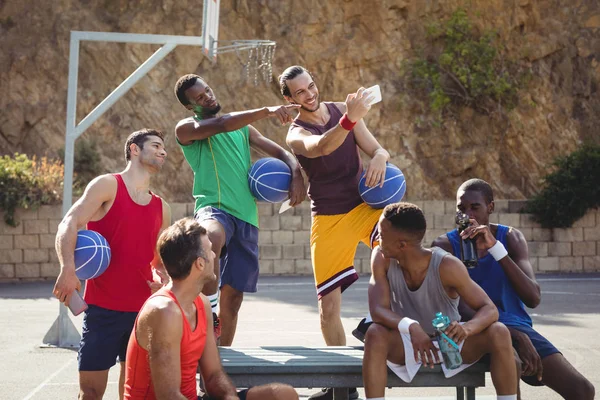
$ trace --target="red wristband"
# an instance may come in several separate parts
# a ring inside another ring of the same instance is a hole
[[[349,131],[352,130],[356,123],[357,122],[352,122],[348,117],[346,113],[345,113],[340,120],[339,123],[342,128]]]

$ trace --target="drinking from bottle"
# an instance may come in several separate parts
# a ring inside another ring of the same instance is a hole
[[[460,255],[462,263],[468,268],[473,268],[477,266],[477,255],[475,243],[475,239],[468,238],[463,240],[461,237],[461,250]],[[459,234],[463,232],[466,228],[470,226],[469,217],[465,214],[460,211],[457,211],[455,221],[458,226],[458,230]]]

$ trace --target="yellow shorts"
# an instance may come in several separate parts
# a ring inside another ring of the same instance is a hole
[[[358,275],[353,265],[357,246],[361,241],[371,247],[375,239],[376,226],[383,210],[372,208],[363,202],[346,214],[330,215],[317,215],[313,217],[311,229],[311,256],[317,293],[319,299],[340,286],[342,292],[358,279]]]

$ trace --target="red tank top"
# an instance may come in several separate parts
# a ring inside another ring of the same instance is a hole
[[[181,384],[180,391],[187,399],[197,400],[196,381],[196,371],[206,343],[207,325],[205,309],[201,298],[199,295],[194,301],[197,312],[197,320],[196,329],[192,331],[189,322],[185,316],[182,318],[183,326],[180,350],[181,372]],[[124,398],[128,400],[152,400],[156,399],[152,383],[149,364],[148,352],[139,345],[136,335],[137,318],[129,340],[126,358],[126,369]],[[163,296],[171,298],[179,307],[184,316],[183,311],[175,296],[170,290],[163,288],[150,297]]]
[[[144,206],[135,203],[130,197],[126,186],[120,174],[114,174],[118,184],[115,200],[108,212],[101,220],[87,223],[87,229],[97,231],[105,237],[111,249],[111,261],[105,272],[97,278],[86,281],[84,298],[87,303],[115,311],[138,312],[151,293],[147,281],[152,281],[152,273],[150,264],[153,259],[159,231],[162,225],[162,202],[160,197],[153,194],[150,203]]]

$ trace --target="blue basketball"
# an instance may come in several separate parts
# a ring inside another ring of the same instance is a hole
[[[74,257],[75,261],[76,274],[78,278],[84,280],[96,278],[102,274],[107,268],[110,262],[111,252],[108,242],[102,235],[97,232],[90,230],[82,230],[78,232]]]
[[[269,157],[260,159],[253,164],[248,174],[248,180],[251,192],[258,201],[263,201],[273,203],[278,203],[287,200],[291,181],[291,171],[288,165],[279,159]]]
[[[363,200],[370,206],[377,209],[383,208],[387,205],[401,201],[406,191],[406,184],[404,176],[401,170],[395,166],[388,163],[386,167],[385,178],[383,187],[367,187],[365,183],[365,174],[364,172],[358,184],[360,194]]]

